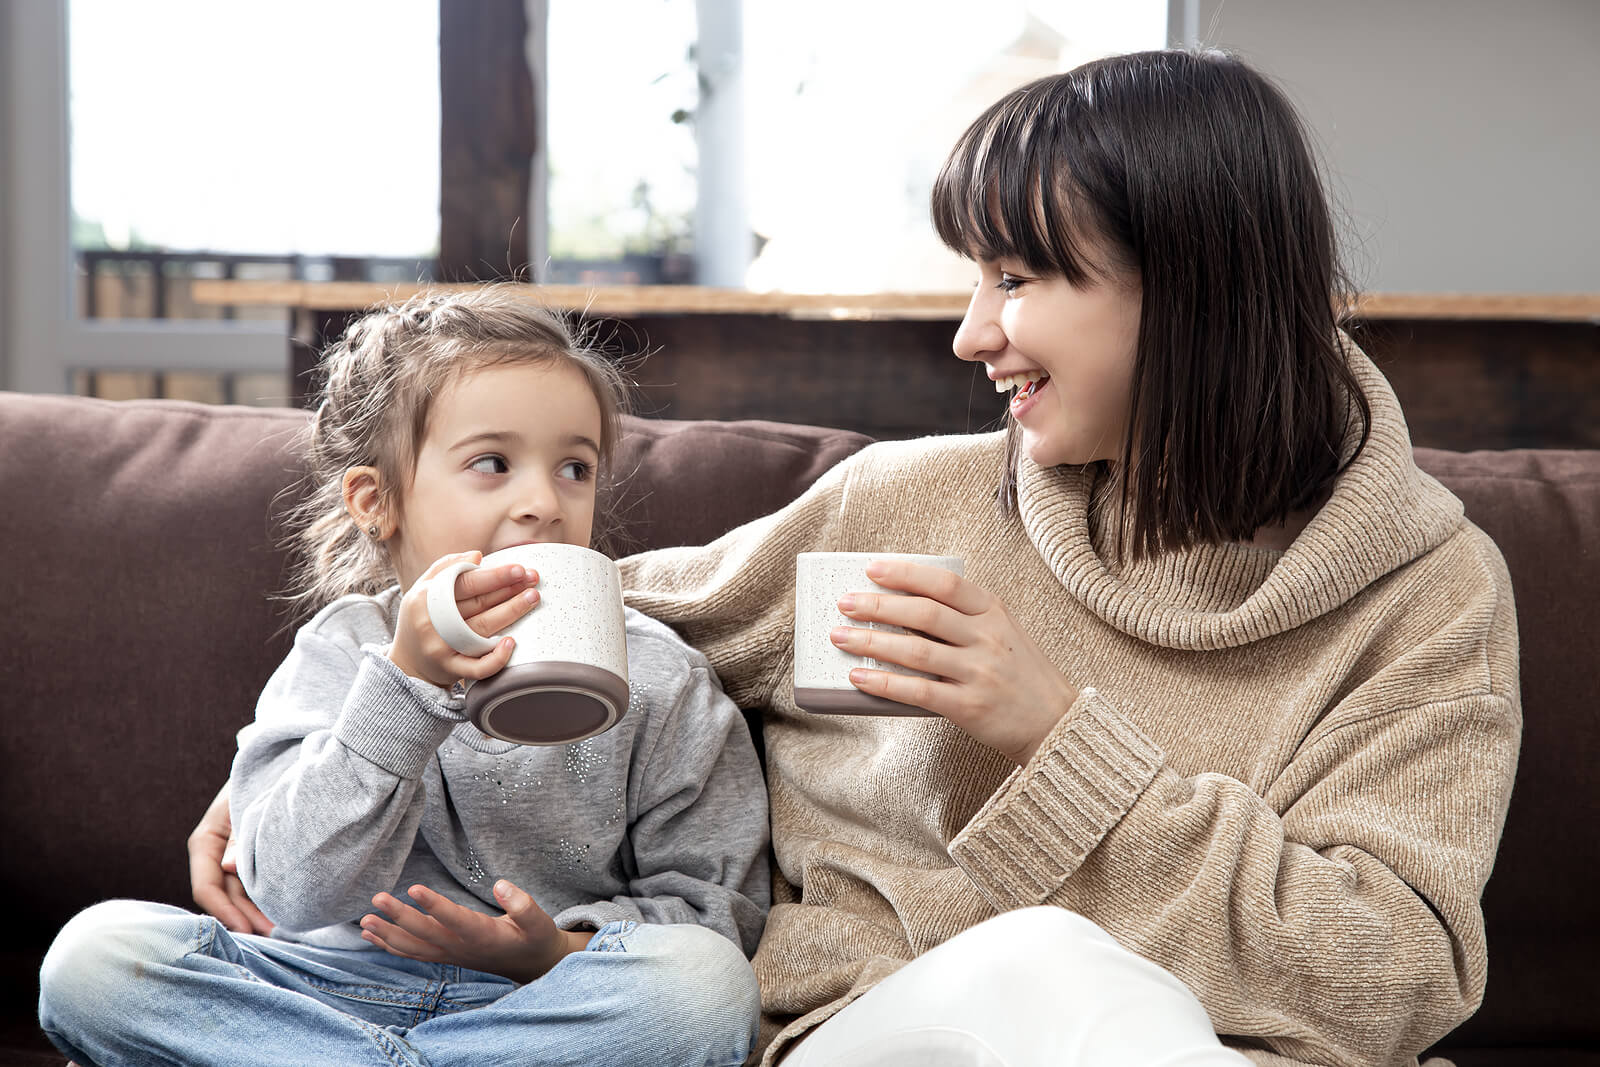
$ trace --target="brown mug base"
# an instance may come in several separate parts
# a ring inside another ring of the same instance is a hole
[[[556,745],[574,743],[599,734],[615,725],[626,713],[629,697],[628,683],[614,673],[591,665],[573,662],[549,661],[510,666],[488,679],[473,684],[467,691],[465,709],[471,722],[484,733],[509,742],[528,745]]]
[[[845,690],[808,687],[794,687],[793,695],[796,705],[802,710],[816,714],[893,716],[906,717],[933,717],[935,713],[910,705],[870,695],[854,689]]]

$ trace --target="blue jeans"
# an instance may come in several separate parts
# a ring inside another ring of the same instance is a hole
[[[40,1023],[57,1048],[81,1064],[353,1065],[392,1067],[505,1064],[734,1065],[743,1063],[757,1035],[760,996],[752,969],[738,947],[719,934],[699,926],[611,922],[539,980],[522,986],[492,974],[399,958],[382,951],[336,950],[229,932],[217,920],[161,904],[111,900],[81,912],[59,933],[41,969]]]

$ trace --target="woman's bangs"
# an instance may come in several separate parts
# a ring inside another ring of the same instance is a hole
[[[936,178],[931,195],[931,218],[942,242],[958,254],[976,261],[1012,261],[1030,271],[1063,276],[1075,282],[1098,273],[1082,254],[1073,233],[1080,225],[1064,187],[1070,182],[1061,134],[1040,112],[1041,99],[1026,88],[1006,98],[979,118],[963,135]],[[1051,174],[1058,178],[1054,183],[1042,180]]]

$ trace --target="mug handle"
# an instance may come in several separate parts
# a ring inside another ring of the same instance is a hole
[[[454,582],[461,573],[477,569],[479,565],[469,560],[461,560],[450,565],[429,580],[427,592],[427,607],[430,620],[439,636],[454,650],[462,655],[481,656],[493,651],[498,646],[498,638],[486,638],[470,628],[463,619],[454,594]]]

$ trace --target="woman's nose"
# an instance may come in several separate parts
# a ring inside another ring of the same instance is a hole
[[[975,288],[967,310],[953,340],[953,351],[958,358],[968,361],[985,361],[987,357],[1005,348],[1006,340],[999,321],[999,310],[1005,294],[980,282]]]

